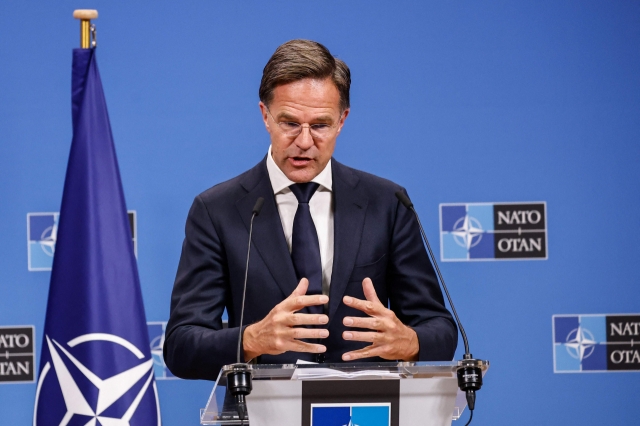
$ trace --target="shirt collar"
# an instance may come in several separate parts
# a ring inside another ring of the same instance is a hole
[[[278,194],[291,185],[296,182],[291,181],[277,165],[272,157],[271,150],[271,146],[269,146],[267,158],[267,169],[274,194]],[[329,191],[332,191],[332,177],[331,158],[325,168],[314,178],[311,181],[319,184],[323,188]]]

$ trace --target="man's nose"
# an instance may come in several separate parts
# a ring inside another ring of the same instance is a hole
[[[306,124],[302,126],[301,132],[298,136],[295,141],[296,145],[300,148],[306,150],[314,145],[314,141],[312,136],[310,132],[310,125]]]

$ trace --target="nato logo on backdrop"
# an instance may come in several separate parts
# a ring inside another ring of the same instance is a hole
[[[28,248],[28,267],[29,271],[50,271],[55,250],[55,245],[57,237],[57,230],[59,218],[59,213],[46,213],[27,213],[27,220]]]
[[[167,321],[163,322],[147,322],[151,353],[153,360],[153,366],[155,378],[156,380],[177,379],[170,371],[165,364],[163,356],[163,348]]]
[[[542,202],[518,203],[470,203],[440,204],[440,225],[441,257],[442,261],[473,261],[547,259],[547,236],[546,203]]]
[[[556,315],[552,316],[553,326],[554,358],[554,372],[559,373],[599,372],[616,371],[640,371],[640,314],[599,314],[597,315]]]
[[[34,367],[35,361],[34,338],[34,326],[0,326],[0,384],[7,383],[23,383],[34,382]]]
[[[59,213],[55,212],[36,212],[27,214],[28,259],[28,271],[51,271],[57,236],[59,217]],[[135,255],[137,256],[137,232],[136,211],[128,211],[128,215]]]

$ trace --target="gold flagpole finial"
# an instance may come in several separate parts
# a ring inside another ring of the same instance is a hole
[[[98,19],[98,14],[97,10],[85,9],[78,9],[73,11],[73,17],[80,20],[81,28],[80,38],[81,42],[81,48],[86,49],[96,46],[95,27],[94,25],[91,25],[91,19]],[[93,32],[93,41],[92,38],[92,34]]]

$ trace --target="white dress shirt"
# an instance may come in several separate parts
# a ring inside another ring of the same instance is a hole
[[[309,201],[310,213],[314,223],[318,236],[322,269],[322,284],[323,292],[327,291],[331,280],[334,248],[334,219],[332,189],[332,172],[330,160],[322,172],[311,181],[320,185],[315,193]],[[267,158],[267,169],[274,194],[287,244],[290,252],[292,248],[292,237],[294,217],[298,207],[298,200],[289,187],[296,182],[289,180],[273,159],[270,146]]]

